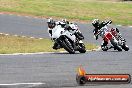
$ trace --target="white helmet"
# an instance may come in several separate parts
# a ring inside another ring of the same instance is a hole
[[[50,28],[54,28],[55,26],[55,21],[51,18],[50,17],[47,21],[49,29]]]
[[[67,22],[67,20],[66,19],[62,19],[62,22]]]
[[[47,21],[47,23],[50,23],[54,20],[52,18],[48,18]]]

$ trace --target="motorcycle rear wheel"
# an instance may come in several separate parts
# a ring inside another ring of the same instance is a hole
[[[79,44],[80,47],[78,51],[81,53],[85,53],[86,51],[85,45],[82,43]]]
[[[125,43],[122,47],[122,49],[124,49],[126,51],[130,50],[129,49],[129,48]]]
[[[66,39],[64,39],[61,43],[61,44],[65,50],[69,52],[70,54],[74,54],[75,52],[74,48],[73,48],[71,43]]]

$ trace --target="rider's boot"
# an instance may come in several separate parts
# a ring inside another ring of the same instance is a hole
[[[75,35],[79,40],[83,40],[84,38],[84,37],[81,32],[76,32]]]
[[[60,45],[55,42],[53,47],[52,48],[56,50],[61,48]]]
[[[107,41],[103,41],[103,44],[102,42],[101,47],[102,49],[107,51],[108,49],[107,44],[109,43]]]

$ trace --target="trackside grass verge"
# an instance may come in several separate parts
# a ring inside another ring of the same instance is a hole
[[[95,18],[101,19],[102,20],[109,19],[113,20],[114,24],[131,25],[132,25],[132,2],[124,2],[117,0],[102,0],[104,1],[98,0],[0,0],[0,12],[12,12],[20,14],[25,14],[37,16],[44,17],[52,17],[65,18],[73,20],[73,19],[76,20],[88,22],[88,21],[90,22]]]
[[[13,36],[8,36],[1,34],[0,35],[0,54],[4,54],[19,53],[28,53],[43,52],[55,52],[64,51],[63,49],[57,50],[58,51],[52,49],[53,43],[51,40],[47,39],[35,39],[24,37],[26,38]],[[92,44],[88,44],[87,42],[86,46],[88,50],[90,50],[96,48],[97,48],[97,46]]]

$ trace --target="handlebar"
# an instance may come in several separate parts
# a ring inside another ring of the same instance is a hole
[[[113,22],[110,20],[106,22],[106,25],[111,24]]]

